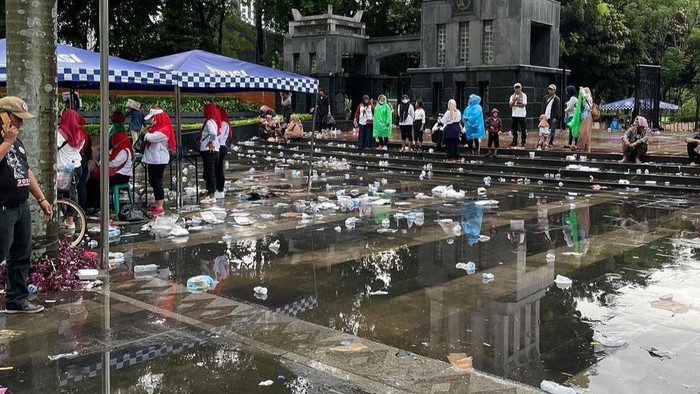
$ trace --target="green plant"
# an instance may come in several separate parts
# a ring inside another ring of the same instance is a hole
[[[243,112],[252,111],[257,112],[261,104],[252,102],[242,102],[236,97],[217,97],[206,95],[208,96],[185,96],[181,98],[181,112],[200,112],[205,104],[213,100],[219,105],[230,111],[237,112]],[[157,105],[167,111],[175,111],[175,98],[173,94],[168,95],[138,96],[128,95],[130,96],[116,96],[115,103],[110,106],[110,110],[119,109],[123,109],[127,99],[130,98],[141,103],[143,109],[147,109],[155,105]],[[81,111],[100,111],[100,99],[98,95],[81,95],[82,105]]]

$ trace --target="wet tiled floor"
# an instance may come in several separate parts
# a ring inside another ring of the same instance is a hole
[[[23,331],[19,337],[3,339],[6,351],[2,364],[16,369],[0,372],[0,383],[17,392],[380,392],[526,392],[543,380],[550,380],[590,392],[699,392],[700,380],[692,371],[700,353],[698,305],[694,301],[700,293],[699,247],[700,199],[695,194],[631,191],[624,188],[599,191],[573,186],[495,183],[478,199],[475,191],[484,182],[456,174],[418,181],[415,174],[326,169],[326,186],[309,196],[301,180],[261,168],[253,172],[234,174],[238,193],[265,185],[278,195],[258,201],[242,201],[234,192],[221,204],[229,213],[225,224],[209,226],[184,238],[155,238],[138,225],[121,227],[123,236],[111,249],[126,253],[126,262],[111,273],[112,284],[96,293],[67,293],[39,317],[4,316],[4,329]],[[397,189],[390,204],[353,209],[315,211],[308,203],[319,196],[334,198],[338,190],[366,192],[368,183],[386,178],[384,189]],[[414,193],[453,183],[468,192],[460,199],[417,199]],[[208,274],[220,282],[211,293],[189,293],[185,287],[188,277]],[[477,372],[467,374],[450,366],[447,356],[456,352],[471,356]],[[132,279],[134,265],[158,264],[162,269],[157,279]],[[332,350],[344,340],[367,347],[350,353]],[[601,346],[600,334],[625,341],[621,347]],[[563,290],[553,283],[558,274],[572,279],[572,286]],[[454,267],[470,261],[476,265],[473,273]],[[47,356],[74,352],[78,353],[52,362]],[[253,294],[255,285],[269,288],[266,296]],[[246,225],[236,224],[234,216],[247,217]],[[257,386],[270,378],[272,386]],[[110,363],[109,375],[101,366]]]

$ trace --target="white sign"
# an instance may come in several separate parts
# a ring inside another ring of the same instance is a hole
[[[58,62],[71,63],[83,63],[83,61],[75,54],[58,54],[57,57]]]
[[[218,75],[222,76],[241,77],[245,77],[250,76],[243,70],[234,70],[230,71],[224,70],[219,69],[208,66],[205,67],[211,72]]]

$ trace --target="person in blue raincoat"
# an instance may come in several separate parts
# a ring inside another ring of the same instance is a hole
[[[467,154],[478,155],[480,151],[479,146],[480,140],[486,138],[486,133],[483,115],[483,110],[480,104],[481,100],[480,96],[473,94],[469,97],[468,104],[463,113],[462,120],[466,131],[467,147]]]
[[[461,218],[461,225],[464,233],[470,246],[477,243],[481,232],[484,211],[482,206],[478,206],[473,202],[469,202],[464,205],[464,209]]]

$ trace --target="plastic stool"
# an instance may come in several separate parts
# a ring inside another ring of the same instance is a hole
[[[130,183],[125,183],[127,184],[114,185],[112,189],[113,199],[113,204],[116,214],[118,215],[120,211],[120,190],[126,190],[131,204],[133,205],[133,194],[130,187]]]

